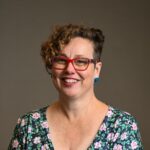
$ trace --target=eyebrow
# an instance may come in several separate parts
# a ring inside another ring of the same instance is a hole
[[[59,56],[69,57],[65,54],[63,53],[58,53],[58,57]],[[74,58],[79,57],[86,57],[84,55],[78,54],[77,55],[76,54]]]

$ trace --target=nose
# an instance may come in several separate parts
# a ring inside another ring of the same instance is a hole
[[[65,71],[69,73],[75,73],[76,70],[75,69],[72,62],[69,62],[66,67]]]

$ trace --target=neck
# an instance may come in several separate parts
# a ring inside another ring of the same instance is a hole
[[[84,97],[76,98],[72,98],[64,97],[60,96],[59,99],[58,103],[57,101],[57,106],[66,118],[71,121],[79,119],[88,115],[88,113],[92,112],[93,108],[94,110],[96,106],[97,107],[99,102],[96,98],[94,94],[90,95],[87,94],[86,97],[84,94]]]

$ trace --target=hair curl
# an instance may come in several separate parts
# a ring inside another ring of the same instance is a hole
[[[47,69],[51,69],[51,65],[50,61],[53,56],[57,55],[62,48],[70,42],[70,40],[76,37],[79,37],[87,39],[93,42],[94,47],[94,51],[93,58],[97,60],[100,60],[103,46],[104,40],[104,36],[101,30],[99,29],[87,27],[83,25],[79,25],[67,24],[68,25],[56,26],[54,29],[52,33],[49,37],[47,41],[42,44],[41,49],[41,55],[45,63],[46,70]]]

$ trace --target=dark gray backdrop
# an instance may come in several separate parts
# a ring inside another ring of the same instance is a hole
[[[57,24],[70,23],[80,23],[100,28],[104,31],[106,38],[102,59],[103,63],[103,67],[101,77],[101,81],[97,84],[95,88],[97,96],[104,101],[109,104],[129,112],[137,118],[142,136],[145,149],[150,148],[149,139],[149,129],[150,125],[149,116],[149,107],[150,101],[149,90],[150,72],[149,70],[150,40],[149,36],[150,32],[150,4],[148,1],[126,0],[113,0],[109,1],[105,0],[90,0],[92,1],[82,0],[75,1],[65,0],[60,1],[44,0],[14,0],[10,1],[6,0],[0,0],[0,116],[1,120],[0,127],[0,149],[2,150],[6,149],[10,139],[18,117],[23,114],[31,110],[45,106],[51,103],[58,96],[52,84],[50,78],[45,71],[45,69],[40,56],[40,45],[48,36],[53,26]]]

